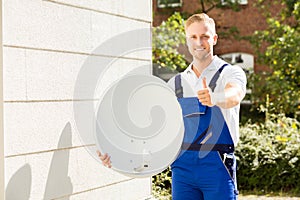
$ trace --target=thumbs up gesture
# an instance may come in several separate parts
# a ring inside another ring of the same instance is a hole
[[[210,90],[207,86],[206,80],[205,76],[202,80],[203,85],[203,89],[202,89],[197,92],[197,96],[199,100],[202,104],[203,105],[209,106],[210,107],[214,106],[211,100],[211,97]]]

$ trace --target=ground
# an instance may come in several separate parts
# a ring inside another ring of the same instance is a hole
[[[282,197],[266,196],[262,196],[250,195],[242,196],[244,195],[239,195],[239,196],[238,200],[300,200],[300,197]]]
[[[238,197],[238,200],[300,200],[300,197],[282,197],[274,196],[276,197],[272,196],[265,196],[249,195],[241,195],[241,193]],[[171,199],[171,197],[167,197],[158,199],[159,198],[150,197],[152,198],[145,199],[148,200],[167,200]]]

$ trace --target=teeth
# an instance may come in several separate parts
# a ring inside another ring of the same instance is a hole
[[[201,48],[194,49],[197,51],[201,51],[205,49],[202,48]]]

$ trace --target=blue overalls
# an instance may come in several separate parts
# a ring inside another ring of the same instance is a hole
[[[219,107],[215,106],[211,107],[203,106],[196,97],[183,98],[183,89],[181,83],[181,78],[180,74],[175,77],[175,92],[181,107],[184,120],[185,132],[181,151],[178,157],[171,166],[172,172],[172,200],[231,200],[236,199],[237,192],[236,185],[236,161],[233,153],[234,149],[234,145],[228,128],[221,111]],[[210,82],[209,87],[214,91],[216,84],[221,72],[227,64],[225,64],[215,74]]]

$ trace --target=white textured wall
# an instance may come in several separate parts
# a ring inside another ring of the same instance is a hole
[[[3,4],[3,43],[4,121],[5,153],[5,183],[7,200],[48,199],[70,199],[74,200],[113,199],[143,199],[151,195],[151,178],[139,179],[128,178],[103,167],[93,158],[88,154],[75,129],[73,107],[74,100],[85,102],[86,97],[84,93],[78,99],[74,99],[74,87],[78,74],[87,58],[93,56],[97,59],[114,59],[114,51],[109,52],[93,53],[96,48],[111,38],[132,30],[141,29],[149,29],[149,34],[143,35],[136,39],[145,41],[151,48],[151,36],[150,32],[152,13],[152,2],[148,0],[4,0]],[[151,50],[143,50],[124,55],[120,58],[116,59],[103,81],[103,87],[113,80],[140,65],[150,66],[151,60]],[[144,73],[151,73],[150,67],[144,67]],[[99,92],[104,89],[100,87]]]
[[[3,122],[3,51],[1,47],[0,52],[0,81],[1,85],[0,90],[0,130],[0,199],[4,199],[4,189],[5,191],[4,182],[4,145]],[[1,32],[0,35],[0,46],[2,46],[2,10],[1,8],[0,15],[1,16],[0,27]],[[2,9],[2,0],[0,0],[0,6]]]

